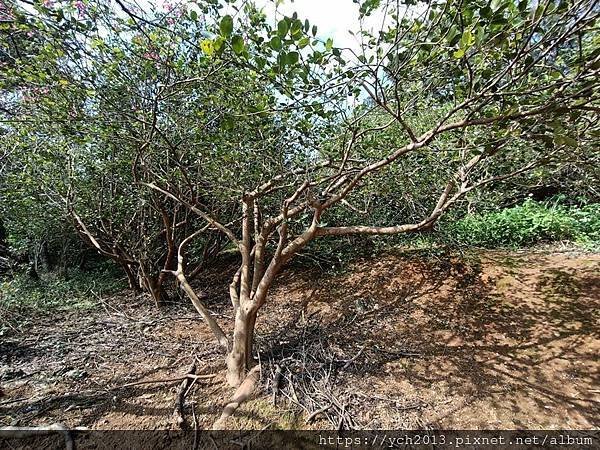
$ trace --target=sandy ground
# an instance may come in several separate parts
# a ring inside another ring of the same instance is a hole
[[[230,428],[329,428],[343,415],[348,427],[376,429],[420,428],[463,429],[594,429],[600,427],[600,314],[600,255],[569,252],[487,252],[457,256],[424,257],[414,252],[397,253],[353,262],[343,273],[325,275],[316,270],[295,268],[284,271],[258,321],[257,354],[263,364],[261,390],[229,421]],[[105,299],[94,310],[21,317],[20,325],[0,336],[0,425],[32,425],[56,423],[99,429],[176,429],[173,411],[180,377],[195,360],[199,373],[216,375],[194,382],[186,396],[186,416],[189,426],[208,427],[218,418],[225,400],[233,391],[224,384],[224,358],[214,344],[206,326],[185,302],[157,311],[148,300],[125,294]],[[226,262],[199,278],[198,285],[209,292],[208,303],[225,329],[230,331],[231,311],[227,294],[228,278],[236,268]],[[272,400],[274,364],[282,366],[283,378],[276,406]],[[307,424],[308,412],[328,403],[336,404]],[[126,386],[137,381],[162,381]]]

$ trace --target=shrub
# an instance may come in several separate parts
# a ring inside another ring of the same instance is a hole
[[[446,223],[442,225],[442,232],[445,236],[461,245],[469,245],[485,247],[521,247],[538,243],[564,240],[577,241],[587,244],[594,244],[600,242],[600,204],[593,204],[582,207],[573,206],[569,207],[548,203],[539,203],[528,199],[522,205],[491,213],[467,216],[460,220],[453,223]]]
[[[90,272],[74,271],[65,279],[50,275],[42,280],[34,280],[24,274],[17,274],[14,278],[0,282],[0,308],[10,310],[21,310],[32,309],[45,311],[54,310],[87,309],[95,304],[95,294],[99,296],[111,294],[126,287],[124,280],[117,277],[113,265],[104,265]]]

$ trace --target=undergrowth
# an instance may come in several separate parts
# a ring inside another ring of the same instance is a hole
[[[111,265],[106,264],[92,271],[71,271],[67,277],[59,277],[52,273],[44,275],[40,280],[35,280],[22,273],[16,273],[13,278],[0,281],[0,310],[17,311],[30,310],[49,311],[83,309],[88,309],[96,303],[96,296],[109,295],[125,288],[126,284],[123,279],[119,277]]]
[[[335,239],[318,239],[310,243],[305,252],[299,256],[299,264],[306,264],[318,267],[325,272],[334,273],[344,270],[346,263],[356,258],[375,257],[379,254],[400,248],[409,249],[422,257],[442,257],[450,250],[464,250],[470,248],[503,248],[507,249],[526,248],[542,243],[567,242],[587,251],[600,251],[600,203],[581,206],[563,205],[560,197],[547,202],[526,201],[520,205],[498,211],[469,215],[459,219],[447,217],[438,223],[433,230],[419,233],[377,237],[353,236]]]
[[[441,231],[446,239],[454,241],[459,245],[492,248],[516,248],[525,247],[544,242],[568,241],[579,244],[583,247],[589,249],[600,248],[600,204],[593,204],[581,207],[575,206],[566,206],[555,203],[541,203],[529,200],[521,205],[491,213],[466,216],[458,221],[445,224]]]

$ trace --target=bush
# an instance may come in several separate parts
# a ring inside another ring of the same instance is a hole
[[[582,207],[573,206],[569,207],[556,204],[543,203],[527,200],[522,205],[495,212],[478,215],[467,216],[460,220],[453,223],[446,223],[442,225],[442,233],[448,238],[462,245],[468,245],[486,247],[521,247],[538,243],[564,240],[581,242],[587,245],[597,245],[600,241],[600,204],[593,204]]]
[[[42,280],[34,280],[24,274],[17,274],[14,278],[0,282],[0,309],[14,310],[33,309],[46,311],[56,310],[84,309],[89,308],[95,304],[95,295],[101,296],[116,292],[126,287],[124,280],[117,277],[116,273],[112,265],[104,265],[95,270],[87,272],[79,271],[74,271],[65,279],[50,275]]]
[[[560,204],[562,198],[556,198],[550,202],[525,201],[522,205],[484,214],[468,215],[457,221],[455,216],[447,216],[436,226],[435,230],[411,234],[403,234],[391,236],[356,236],[319,239],[310,243],[300,257],[298,263],[317,266],[322,270],[333,272],[339,271],[349,261],[358,257],[372,256],[395,247],[408,247],[434,254],[448,247],[520,248],[544,242],[569,241],[574,242],[589,250],[600,250],[600,204],[591,204],[584,206],[577,206]]]

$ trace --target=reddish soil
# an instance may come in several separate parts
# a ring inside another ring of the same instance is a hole
[[[559,252],[496,252],[424,258],[413,252],[392,254],[353,262],[344,273],[326,275],[311,269],[291,268],[282,274],[258,321],[257,350],[264,367],[262,390],[249,402],[241,406],[229,423],[230,428],[331,428],[332,411],[321,414],[308,426],[306,411],[284,396],[314,373],[309,367],[335,367],[335,378],[315,381],[341,402],[357,428],[554,429],[594,429],[600,427],[600,315],[600,255]],[[107,299],[94,310],[29,317],[27,323],[0,336],[0,425],[37,425],[57,422],[96,429],[152,429],[175,428],[173,413],[179,381],[122,386],[136,381],[163,380],[181,376],[195,360],[200,374],[217,374],[214,378],[195,382],[187,397],[187,419],[195,415],[201,428],[210,426],[218,417],[225,400],[233,391],[224,385],[224,362],[205,325],[185,302],[158,312],[147,299],[123,295]],[[198,284],[209,291],[208,305],[229,332],[232,314],[227,297],[227,281],[235,267],[226,264],[203,275]],[[272,406],[270,381],[273,364],[281,361],[285,378],[278,406]],[[304,357],[311,360],[298,371],[286,368],[286,361]],[[312,350],[318,344],[329,360],[325,360]]]

